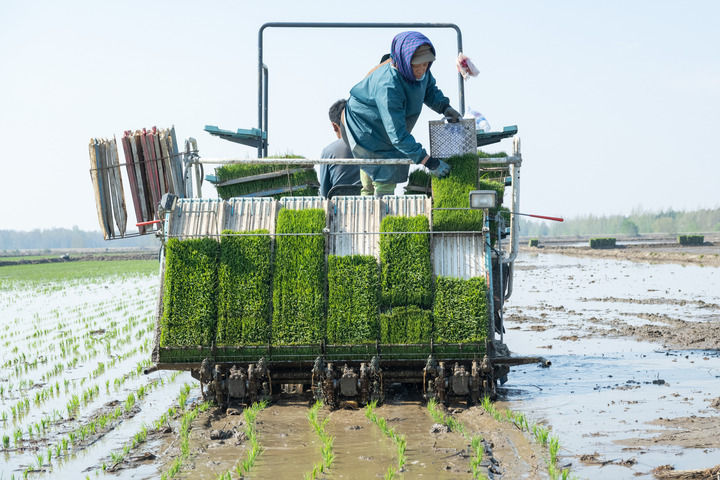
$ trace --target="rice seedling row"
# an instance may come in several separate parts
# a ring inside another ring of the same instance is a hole
[[[404,467],[407,459],[405,455],[406,445],[406,439],[404,435],[400,435],[392,428],[388,426],[385,418],[378,416],[375,411],[378,402],[374,401],[367,404],[365,411],[366,417],[379,428],[384,435],[393,441],[396,446],[397,456],[397,464],[389,466],[384,476],[385,480],[391,480],[404,471]]]
[[[189,456],[189,431],[192,423],[199,414],[207,410],[210,406],[210,402],[204,402],[197,405],[190,410],[185,412],[182,416],[180,423],[180,430],[179,434],[180,440],[180,454],[173,461],[167,471],[162,474],[161,480],[169,480],[175,477],[180,472],[183,461]]]
[[[483,460],[485,449],[483,438],[479,435],[470,435],[464,425],[452,416],[443,414],[438,407],[437,402],[432,398],[427,405],[427,409],[436,422],[447,426],[449,430],[459,433],[470,442],[470,449],[472,453],[472,457],[470,463],[473,479],[480,480],[487,480],[487,476],[481,471],[481,465]]]
[[[243,415],[245,420],[245,428],[244,432],[249,446],[245,458],[236,464],[233,470],[241,480],[250,472],[256,461],[258,456],[262,453],[262,448],[257,437],[256,422],[256,418],[260,411],[267,407],[267,401],[262,401],[258,403],[254,403],[243,411]],[[232,471],[229,470],[218,475],[216,480],[232,480]]]
[[[323,408],[323,403],[317,400],[307,414],[308,420],[321,442],[321,454],[322,458],[320,462],[315,463],[312,470],[304,475],[304,480],[315,480],[322,474],[327,473],[331,466],[334,460],[333,445],[333,437],[326,432],[326,426],[330,419],[329,415],[321,422],[318,417],[318,412]]]
[[[174,417],[178,410],[184,411],[187,396],[190,390],[190,385],[186,383],[180,392],[177,400],[178,408],[171,406],[149,426],[143,422],[140,428],[122,448],[116,451],[110,452],[110,457],[111,463],[109,467],[103,462],[102,471],[113,471],[130,453],[136,449],[146,441],[149,427],[153,431],[157,431],[165,427],[168,423],[170,418]],[[175,379],[180,372],[174,372],[170,379],[171,383]]]
[[[107,364],[100,362],[93,370],[90,364],[85,369],[86,375],[72,381],[65,380],[63,392],[61,392],[59,380],[49,386],[35,391],[32,407],[38,408],[51,399],[61,403],[64,399],[69,397],[68,404],[68,415],[71,415],[71,402],[77,406],[81,398],[84,406],[100,392],[99,384],[78,391],[87,382],[98,379],[102,380],[111,369],[116,366],[121,367],[125,364],[127,359],[131,359],[135,356],[148,353],[150,349],[150,340],[146,338],[142,344],[111,357]],[[32,408],[27,395],[10,408],[14,425],[25,417]],[[129,334],[112,345],[108,344],[108,352],[112,346],[112,351],[120,351],[121,345],[129,343],[133,336]],[[119,383],[117,377],[114,383],[116,390],[124,381]],[[105,380],[106,390],[109,390],[110,379]],[[131,374],[137,375],[138,366],[134,370],[129,370]],[[118,378],[125,379],[129,377],[127,373]],[[67,364],[69,370],[76,362]],[[84,361],[95,356],[87,356]],[[147,359],[142,366],[147,366]],[[142,333],[146,330],[141,330],[137,333]],[[4,416],[8,412],[3,412]]]
[[[15,463],[24,466],[23,475],[66,469],[68,464],[77,463],[84,463],[80,454],[84,455],[86,450],[100,445],[99,441],[120,426],[127,425],[129,421],[142,412],[142,406],[148,396],[154,391],[158,391],[173,383],[179,372],[167,377],[160,376],[135,391],[131,392],[116,407],[109,409],[99,410],[69,431],[52,439],[36,439],[27,445],[27,454]]]
[[[5,453],[9,468],[28,476],[36,470],[56,468],[59,460],[66,462],[68,458],[85,449],[88,438],[99,438],[116,427],[129,411],[136,412],[146,396],[164,384],[162,377],[149,382],[139,376],[149,363],[147,356],[150,350],[154,328],[152,314],[157,278],[128,275],[123,277],[108,277],[101,280],[36,283],[31,293],[21,290],[30,283],[4,281],[5,290],[0,290],[0,305],[8,306],[10,322],[0,334],[0,360],[0,371],[7,381],[0,383],[0,425],[2,432],[0,447]],[[111,398],[117,398],[122,390],[121,404],[108,411],[103,405]],[[69,425],[71,429],[58,436],[57,432]],[[124,296],[114,295],[122,287]]]
[[[509,422],[514,424],[518,429],[531,435],[534,440],[548,450],[548,456],[547,463],[548,474],[551,480],[567,480],[571,473],[569,468],[562,468],[558,467],[557,461],[560,445],[558,436],[550,435],[549,428],[535,423],[531,424],[524,413],[517,412],[507,409],[504,413],[497,409],[487,396],[482,401],[482,408],[492,416],[497,422]]]

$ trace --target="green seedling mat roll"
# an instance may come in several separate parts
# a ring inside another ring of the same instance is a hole
[[[452,343],[463,342],[478,342],[487,338],[488,323],[487,288],[484,278],[477,277],[466,280],[446,277],[438,277],[436,281],[435,298],[433,313],[434,321],[434,340],[439,343],[444,342]]]
[[[262,235],[222,236],[218,280],[219,284],[218,321],[216,344],[226,346],[246,344],[252,345],[267,344],[270,338],[272,295],[271,237]],[[234,232],[227,230],[222,234],[244,233],[249,234],[268,234],[268,230],[260,230],[249,232]]]
[[[380,289],[379,268],[375,257],[359,255],[343,256],[329,255],[328,260],[328,299],[327,342],[331,344],[344,344],[373,343],[377,341],[379,330],[379,307]]]
[[[380,243],[382,302],[383,307],[417,305],[423,307],[429,307],[432,302],[432,268],[430,258],[430,243],[429,234],[400,233],[396,234],[381,235]],[[382,220],[380,228],[381,232],[429,232],[429,222],[427,217],[420,215],[415,217],[387,216]]]
[[[219,243],[213,238],[179,240],[171,237],[166,244],[166,265],[164,283],[163,316],[161,322],[160,346],[210,346],[215,337],[217,312],[217,278]]]
[[[276,228],[278,234],[291,233],[305,234],[312,233],[321,235],[283,235],[276,237],[276,248],[274,276],[273,303],[272,341],[274,345],[286,345],[320,343],[325,335],[325,259],[324,255],[325,241],[322,232],[325,225],[325,212],[319,209],[295,210],[283,209],[279,212]]]

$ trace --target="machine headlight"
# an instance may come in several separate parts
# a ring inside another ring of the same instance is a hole
[[[469,204],[471,209],[485,209],[494,208],[496,205],[496,191],[492,190],[474,190],[469,193]]]

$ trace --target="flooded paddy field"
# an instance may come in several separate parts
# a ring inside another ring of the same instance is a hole
[[[418,391],[393,385],[384,404],[374,409],[374,421],[363,408],[318,409],[313,424],[308,394],[284,394],[250,418],[241,407],[228,413],[202,401],[197,383],[187,373],[159,372],[142,374],[149,364],[158,281],[155,261],[141,267],[111,269],[114,262],[100,262],[106,271],[81,278],[56,274],[44,281],[42,275],[4,276],[0,267],[0,307],[4,324],[0,336],[0,478],[168,478],[205,479],[242,478],[483,478],[473,474],[473,463],[482,452],[476,471],[490,478],[552,478],[548,471],[549,448],[518,424],[545,426],[560,443],[558,463],[578,478],[670,478],[651,472],[664,464],[678,470],[710,468],[720,463],[720,357],[718,353],[720,312],[720,268],[691,265],[634,263],[627,261],[524,252],[517,264],[514,293],[506,306],[506,343],[516,355],[542,355],[553,362],[549,369],[532,365],[513,368],[496,404],[496,416],[481,406],[452,405],[434,415],[422,402]],[[517,413],[510,421],[505,408]]]
[[[652,469],[668,464],[678,470],[708,468],[720,463],[720,290],[720,269],[692,265],[658,264],[526,253],[517,264],[516,287],[506,311],[507,341],[515,353],[543,355],[553,362],[549,370],[526,366],[512,369],[498,405],[525,412],[533,419],[550,424],[561,440],[561,463],[572,463],[573,472],[584,478],[653,478]]]

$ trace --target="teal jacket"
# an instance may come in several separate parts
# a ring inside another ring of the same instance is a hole
[[[391,64],[387,63],[379,67],[351,89],[345,112],[346,127],[354,142],[353,154],[355,158],[409,158],[418,164],[427,155],[426,150],[410,134],[421,112],[423,104],[441,114],[449,104],[449,100],[436,85],[436,81],[429,70],[422,81],[411,83],[405,80]],[[393,165],[371,166],[360,167],[375,181],[385,183],[400,183],[407,180],[409,165]]]

